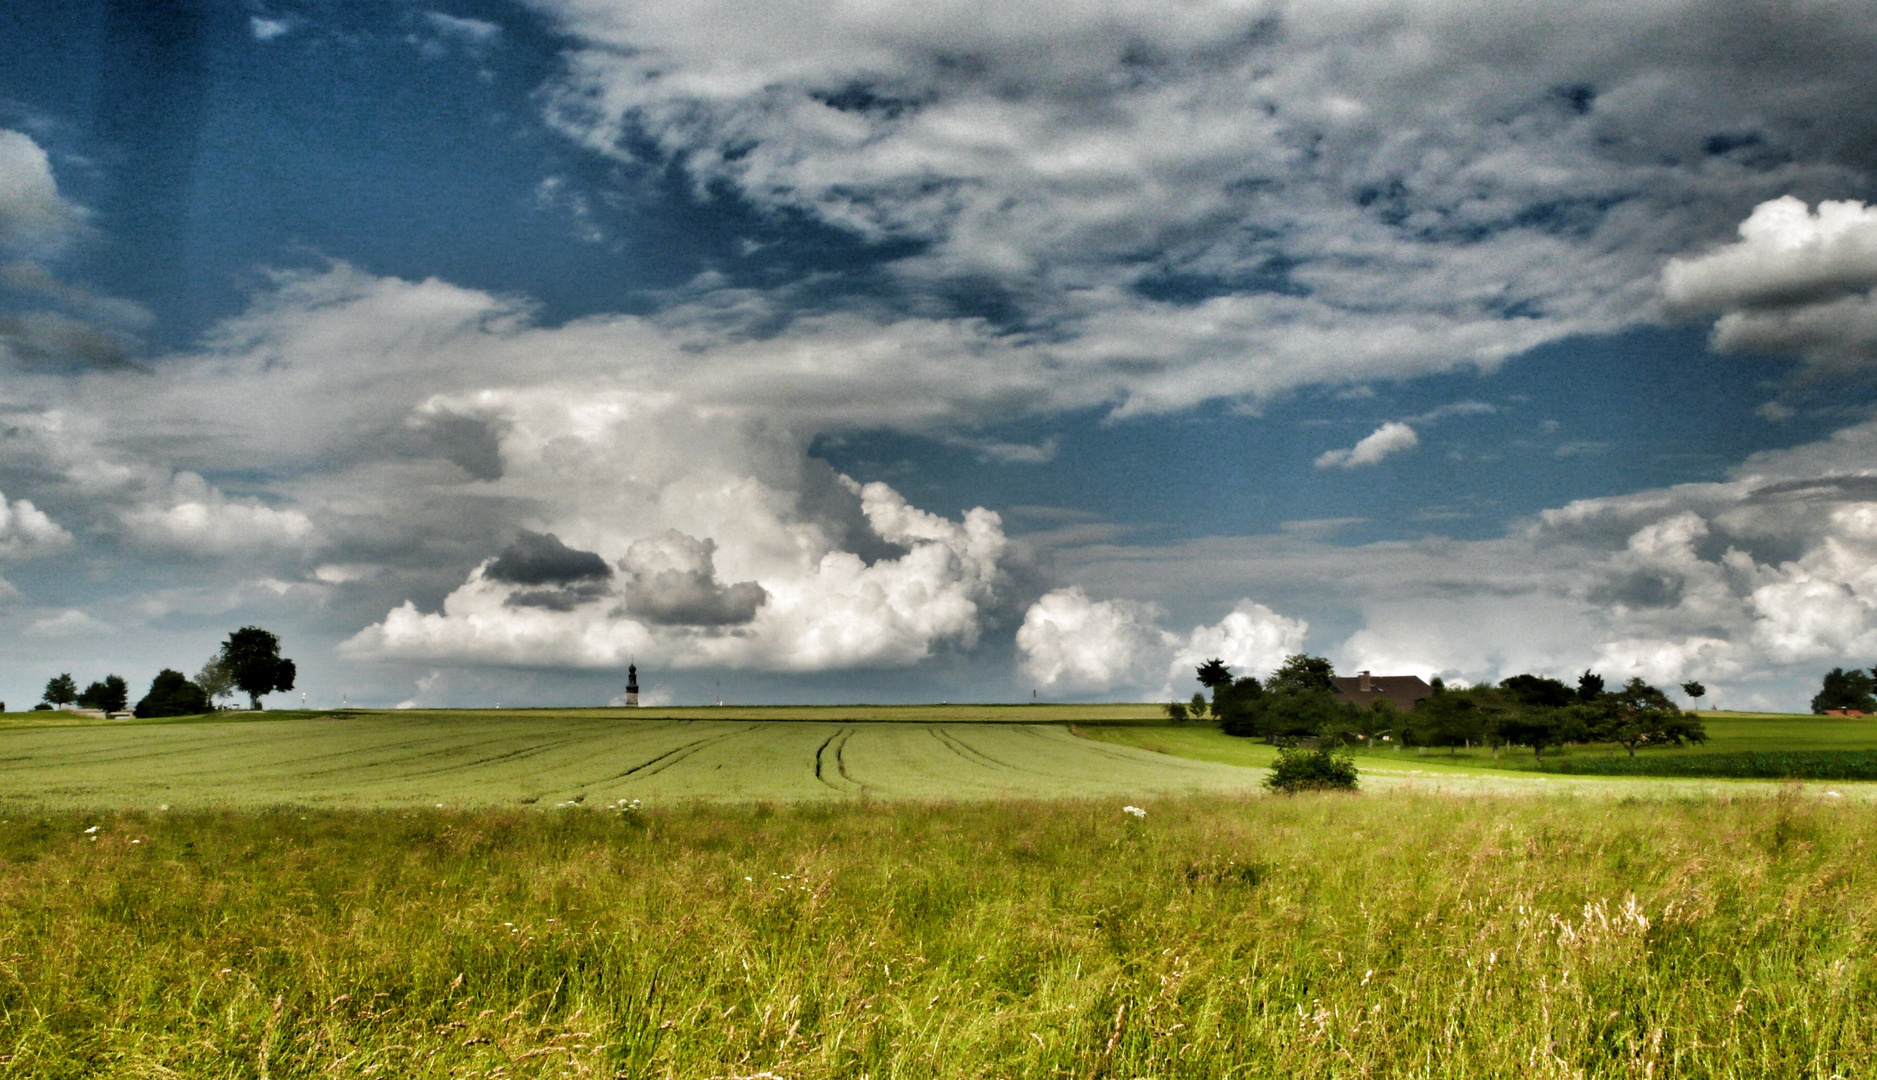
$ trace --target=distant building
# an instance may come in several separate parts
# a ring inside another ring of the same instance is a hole
[[[639,689],[636,674],[636,664],[629,664],[626,692],[626,706],[635,707],[639,705]]]
[[[1362,707],[1368,707],[1377,700],[1387,699],[1403,712],[1411,711],[1432,693],[1430,685],[1418,676],[1372,676],[1368,670],[1362,670],[1353,677],[1332,677],[1335,691],[1338,695]]]

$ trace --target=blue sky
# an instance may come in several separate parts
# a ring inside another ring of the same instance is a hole
[[[521,4],[10,4],[0,18],[0,476],[0,698],[22,707],[50,676],[194,670],[229,629],[255,622],[280,631],[312,704],[606,701],[631,657],[663,700],[894,700],[1184,696],[1196,656],[1259,671],[1301,648],[1353,667],[1488,680],[1523,670],[1704,679],[1725,703],[1799,706],[1824,667],[1877,662],[1877,504],[1866,487],[1877,332],[1872,30],[1857,4],[1504,8],[1485,21],[1465,5],[819,5],[664,7],[613,0]],[[568,552],[525,582],[490,569],[523,551]]]

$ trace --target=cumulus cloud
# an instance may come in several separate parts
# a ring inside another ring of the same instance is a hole
[[[1158,614],[1151,606],[1120,600],[1093,600],[1078,586],[1047,593],[1028,608],[1016,638],[1025,671],[1043,688],[1068,691],[1103,691],[1128,682],[1137,682],[1143,672],[1153,670],[1155,660],[1172,646],[1174,639],[1154,624]]]
[[[789,523],[737,511],[792,493],[766,492],[746,477],[714,508],[722,532],[739,536],[738,546],[707,552],[733,556],[738,567],[763,568],[750,580],[727,586],[717,582],[702,543],[681,532],[627,545],[625,561],[641,606],[614,610],[588,604],[565,611],[509,604],[512,588],[479,572],[445,599],[441,613],[422,613],[409,602],[345,643],[345,654],[364,659],[420,659],[547,667],[619,667],[633,656],[678,668],[710,667],[800,671],[909,665],[945,647],[973,648],[1005,577],[999,563],[1007,546],[997,514],[975,508],[957,522],[918,510],[883,483],[861,485],[842,477],[833,489],[853,499],[879,550],[900,552],[870,561],[839,547],[830,520]],[[604,523],[584,526],[605,534],[618,527]],[[759,603],[751,586],[769,598]]]
[[[1376,464],[1390,456],[1413,449],[1419,445],[1419,439],[1414,429],[1405,423],[1390,420],[1349,448],[1326,451],[1315,460],[1315,468],[1322,469],[1335,467],[1350,468]]]
[[[1309,624],[1305,620],[1288,618],[1259,603],[1247,599],[1241,601],[1233,611],[1215,625],[1195,627],[1170,662],[1167,678],[1172,687],[1191,682],[1196,667],[1210,659],[1220,659],[1237,675],[1265,676],[1280,666],[1285,657],[1302,651]]]
[[[1265,676],[1281,664],[1284,657],[1301,650],[1308,623],[1281,615],[1247,598],[1215,625],[1194,627],[1184,639],[1161,627],[1162,612],[1155,605],[1122,599],[1093,600],[1080,586],[1050,591],[1029,607],[1016,638],[1025,671],[1040,687],[1055,691],[1107,691],[1126,686],[1165,697],[1191,681],[1198,665],[1212,658],[1222,659],[1236,674]]]
[[[1850,370],[1877,362],[1877,242],[1877,207],[1853,201],[1822,201],[1814,211],[1796,197],[1786,196],[1759,204],[1739,227],[1740,241],[1692,258],[1669,260],[1662,273],[1662,292],[1672,309],[1685,313],[1721,312],[1711,339],[1721,351],[1754,351],[1800,355],[1821,369]]]
[[[698,540],[672,528],[662,535],[633,542],[620,564],[627,574],[626,612],[645,623],[665,625],[724,626],[750,623],[769,595],[755,580],[726,585],[717,580],[713,560],[716,543],[711,539]]]
[[[0,247],[35,249],[55,247],[67,237],[81,218],[78,208],[61,197],[46,152],[30,136],[18,131],[0,129]]]
[[[20,499],[10,501],[0,492],[0,559],[25,559],[54,553],[70,546],[73,539],[70,533],[37,508],[30,500]]]
[[[222,556],[278,549],[301,551],[317,541],[316,530],[306,513],[295,507],[276,508],[255,499],[231,499],[193,472],[176,473],[158,501],[130,507],[120,515],[128,540],[140,546],[194,556]]]

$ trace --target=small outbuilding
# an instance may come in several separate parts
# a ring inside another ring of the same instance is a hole
[[[1374,676],[1366,669],[1351,677],[1333,676],[1331,680],[1338,695],[1362,707],[1370,707],[1376,700],[1386,699],[1403,712],[1411,711],[1433,693],[1431,686],[1418,676]]]

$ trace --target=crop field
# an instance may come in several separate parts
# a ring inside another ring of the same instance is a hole
[[[183,722],[26,723],[0,727],[0,803],[66,807],[503,806],[684,800],[976,799],[1252,791],[1262,775],[1245,769],[1080,738],[1066,724],[1033,722],[1064,718],[1064,708],[994,709],[979,707],[888,709],[452,712],[404,712],[231,714]],[[1077,715],[1112,721],[1143,713],[1142,706],[1079,708]]]

